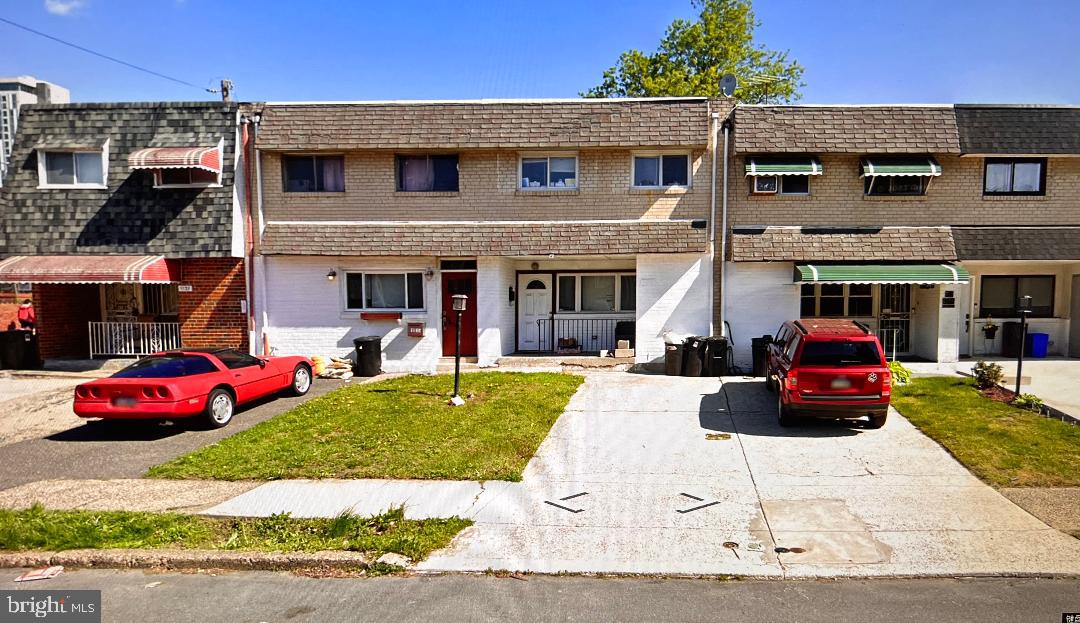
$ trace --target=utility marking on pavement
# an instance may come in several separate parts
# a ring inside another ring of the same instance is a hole
[[[715,501],[704,504],[698,506],[683,510],[676,510],[677,513],[683,514],[691,512],[705,508],[710,506],[715,505],[720,503],[720,501]]]
[[[697,501],[704,501],[704,498],[702,498],[689,494],[685,493],[681,493],[679,494],[686,497]]]
[[[567,507],[552,501],[544,500],[544,503],[569,512],[577,514],[584,511],[584,508],[575,509]],[[559,498],[559,501],[565,501],[587,495],[587,492],[580,492],[582,493],[575,494],[561,498]]]

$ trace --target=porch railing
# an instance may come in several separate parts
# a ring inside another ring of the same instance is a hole
[[[549,352],[573,352],[575,347],[569,347],[570,340],[574,341],[581,352],[598,352],[602,350],[612,350],[616,348],[617,339],[632,339],[632,328],[627,336],[617,336],[616,328],[619,322],[628,322],[629,327],[633,326],[633,319],[607,318],[550,318],[537,320],[539,350]]]
[[[90,354],[91,358],[98,356],[130,356],[139,357],[165,350],[177,349],[181,347],[180,327],[179,323],[106,322],[89,322]]]

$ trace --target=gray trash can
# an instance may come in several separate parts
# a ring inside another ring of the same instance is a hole
[[[704,338],[699,336],[694,336],[686,339],[684,343],[684,359],[682,372],[682,376],[695,377],[701,376],[704,368],[706,343]]]
[[[353,341],[355,349],[355,357],[354,374],[358,376],[368,377],[372,377],[381,373],[381,336],[365,336],[356,338]]]
[[[682,372],[684,356],[684,348],[683,344],[669,344],[665,344],[665,374],[668,376],[681,376]]]
[[[752,347],[752,354],[753,376],[758,377],[765,377],[767,372],[767,352],[768,346],[772,341],[772,335],[766,335],[751,339]]]

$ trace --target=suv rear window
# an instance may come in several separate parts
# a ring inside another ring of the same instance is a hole
[[[149,357],[139,360],[111,376],[115,378],[172,378],[198,375],[217,371],[216,367],[205,357],[188,355],[169,355]]]
[[[806,366],[842,366],[865,365],[880,365],[881,357],[875,341],[855,341],[851,342],[839,341],[809,341],[804,344],[799,365]]]

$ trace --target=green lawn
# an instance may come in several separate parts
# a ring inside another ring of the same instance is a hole
[[[943,446],[974,473],[988,483],[1000,487],[1033,487],[1080,486],[1080,426],[1074,426],[983,397],[975,388],[971,379],[952,377],[915,378],[910,385],[893,387],[892,405],[925,433]]]
[[[462,395],[468,397],[465,407],[452,407],[445,405],[453,386],[453,376],[406,376],[369,384],[349,386],[306,402],[288,412],[193,453],[152,468],[147,476],[162,478],[189,478],[230,480],[304,478],[380,478],[487,480],[520,480],[522,471],[584,378],[560,373],[524,373],[482,372],[462,375]]]
[[[264,518],[215,518],[165,513],[128,512],[66,511],[45,510],[36,507],[26,510],[0,510],[0,551],[136,548],[164,548],[306,552],[336,550],[366,552],[376,557],[387,552],[399,553],[416,560],[424,559],[431,551],[447,546],[453,537],[472,522],[462,518],[406,520],[400,508],[382,515],[365,518],[345,514],[333,519],[295,519],[280,515]]]

